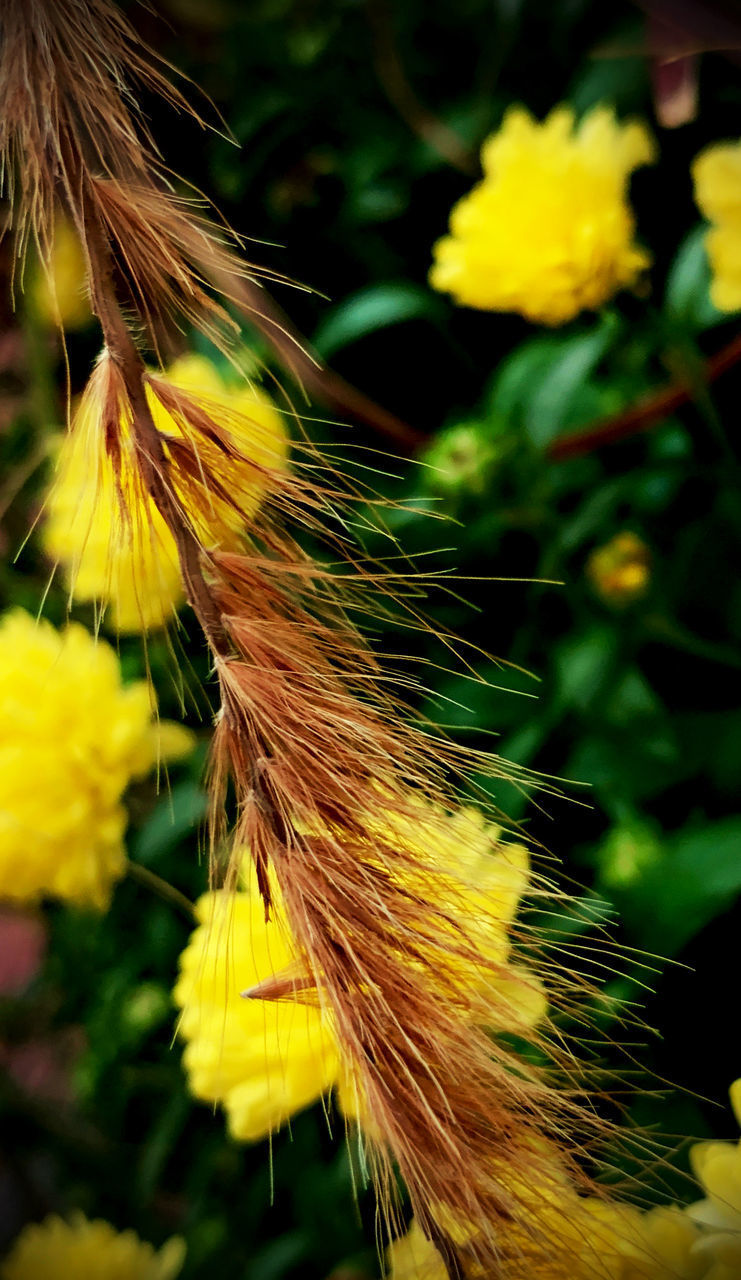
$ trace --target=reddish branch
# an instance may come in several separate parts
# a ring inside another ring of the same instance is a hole
[[[307,341],[279,305],[266,290],[248,278],[237,280],[221,281],[225,292],[231,293],[231,300],[272,347],[281,363],[303,390],[343,418],[347,417],[368,427],[391,440],[405,451],[413,452],[425,444],[428,436],[374,401],[345,380],[313,354]]]
[[[374,39],[375,65],[379,80],[389,100],[412,131],[452,166],[469,177],[477,175],[479,168],[476,152],[468,147],[458,134],[443,122],[419,100],[407,77],[393,32],[393,14],[386,0],[367,0],[367,12]]]
[[[715,355],[707,360],[696,378],[678,380],[653,391],[623,412],[596,424],[590,428],[562,435],[553,441],[546,452],[552,460],[559,461],[586,455],[606,445],[615,443],[651,428],[664,420],[681,406],[691,401],[698,390],[698,383],[709,384],[731,368],[741,360],[741,335],[738,335]]]

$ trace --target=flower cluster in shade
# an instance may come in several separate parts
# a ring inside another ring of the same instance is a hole
[[[163,763],[184,757],[193,747],[193,735],[181,726],[155,720],[152,691],[145,681],[124,685],[117,655],[107,643],[96,639],[77,623],[59,632],[47,621],[38,622],[19,609],[0,620],[0,898],[30,903],[49,896],[100,909],[107,907],[113,886],[126,870],[124,836],[127,820],[122,798],[130,782]]]
[[[107,453],[98,407],[92,397],[85,397],[80,405],[72,431],[58,441],[56,474],[47,499],[43,539],[48,555],[61,565],[73,599],[107,604],[112,625],[123,633],[165,626],[183,601],[184,593],[174,538],[152,500],[141,492],[133,461],[134,443],[126,423],[121,424],[122,461],[119,479]],[[227,431],[239,453],[265,469],[284,466],[289,441],[283,419],[269,397],[258,386],[243,384],[236,388],[224,382],[215,366],[203,356],[189,355],[176,360],[165,376],[170,385],[188,393]],[[260,472],[225,461],[224,485],[238,497],[239,512],[215,495],[210,504],[207,528],[198,529],[206,545],[234,548],[240,539],[242,522],[258,507],[261,496]],[[182,429],[147,386],[148,401],[156,427],[166,437],[182,437]],[[125,503],[126,519],[121,511],[121,494]],[[197,525],[198,513],[189,513]]]
[[[352,1078],[343,1064],[330,1017],[316,1004],[289,998],[276,1001],[243,998],[240,993],[296,969],[296,949],[277,895],[268,923],[251,866],[238,893],[215,892],[204,895],[197,904],[198,925],[182,955],[174,996],[182,1012],[178,1030],[185,1042],[183,1061],[191,1092],[201,1100],[222,1105],[233,1138],[256,1141],[276,1131],[296,1113],[334,1090],[343,1113],[371,1128],[371,1117],[365,1117]],[[511,960],[510,927],[529,880],[528,852],[522,845],[500,843],[498,829],[487,825],[479,811],[463,810],[441,822],[429,816],[431,867],[438,858],[441,868],[454,867],[470,887],[461,892],[460,907],[466,914],[466,928],[484,958],[482,972],[473,979],[496,987],[492,1001],[504,1016],[497,1030],[530,1028],[546,1015],[546,998],[537,978]],[[440,896],[451,893],[452,880],[442,869],[438,878]],[[488,963],[498,975],[492,979]]]
[[[486,140],[481,151],[484,179],[455,205],[450,215],[450,233],[434,245],[430,282],[435,289],[451,294],[456,303],[489,311],[517,312],[533,322],[554,326],[564,324],[584,309],[598,309],[623,288],[634,286],[651,262],[648,253],[634,241],[635,226],[627,192],[631,171],[656,159],[654,144],[645,127],[637,122],[618,124],[611,109],[601,106],[590,111],[577,126],[572,109],[560,105],[540,124],[522,107],[509,108],[499,131]]]
[[[593,1196],[581,1197],[559,1176],[557,1163],[547,1185],[531,1188],[534,1215],[549,1244],[539,1257],[528,1253],[528,1241],[522,1243],[523,1273],[531,1280],[737,1280],[741,1273],[741,1142],[712,1141],[698,1144],[691,1151],[692,1168],[705,1197],[685,1208],[673,1206],[642,1211],[633,1206],[603,1200]],[[446,1280],[447,1272],[443,1259],[414,1220],[406,1234],[393,1242],[387,1251],[388,1280]],[[731,1100],[737,1120],[741,1126],[741,1078],[731,1087]]]
[[[90,1220],[78,1213],[66,1220],[57,1216],[51,1216],[39,1224],[32,1224],[24,1228],[4,1262],[0,1263],[0,1280],[174,1280],[182,1268],[185,1254],[184,1241],[174,1236],[158,1251],[131,1231],[117,1232],[107,1221]]]
[[[693,165],[693,174],[696,203],[712,226],[704,239],[712,273],[710,292],[712,302],[719,310],[730,312],[741,309],[741,142],[728,142],[710,146],[697,156]]]
[[[651,570],[649,549],[643,540],[628,529],[618,533],[605,544],[594,549],[587,560],[586,573],[596,593],[609,605],[619,607],[628,605],[646,593],[650,584]]]

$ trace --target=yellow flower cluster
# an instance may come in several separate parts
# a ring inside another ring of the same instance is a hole
[[[544,1186],[528,1188],[533,1196],[533,1216],[551,1243],[546,1256],[532,1257],[526,1237],[522,1242],[522,1266],[529,1280],[738,1280],[741,1275],[741,1140],[736,1144],[713,1142],[697,1144],[691,1153],[694,1172],[706,1197],[685,1209],[674,1206],[644,1211],[591,1197],[579,1198],[559,1175],[557,1164]],[[386,1251],[389,1280],[446,1280],[447,1271],[441,1256],[414,1220],[406,1235],[393,1242]],[[741,1078],[731,1087],[731,1102],[741,1125]]]
[[[741,307],[741,142],[712,145],[696,157],[692,168],[695,190],[695,199],[703,215],[713,224],[705,239],[712,275],[710,294],[713,304],[721,311],[738,311]]]
[[[165,626],[183,600],[183,588],[174,539],[154,503],[137,488],[133,463],[123,459],[121,483],[131,520],[122,525],[117,484],[92,399],[83,399],[72,432],[59,440],[56,478],[48,495],[44,542],[48,554],[63,566],[68,587],[76,600],[110,603],[112,625],[122,633]],[[220,411],[239,451],[259,465],[275,468],[285,463],[288,441],[283,419],[268,397],[256,387],[243,386],[237,391],[225,385],[211,361],[191,354],[173,363],[166,378],[176,388],[193,393],[217,419]],[[234,545],[240,533],[238,516],[222,499],[212,498],[208,530],[202,530],[207,544]],[[245,477],[237,464],[225,464],[225,486],[239,494],[241,508],[247,515],[258,507],[261,494],[255,471]],[[181,429],[148,388],[148,397],[156,427],[167,436],[182,437]],[[131,443],[123,426],[124,448]]]
[[[245,888],[234,895],[204,894],[197,906],[199,924],[180,960],[180,976],[173,995],[182,1012],[179,1031],[186,1042],[183,1059],[191,1091],[200,1099],[223,1105],[232,1137],[255,1141],[279,1129],[292,1115],[317,1100],[334,1087],[344,1114],[354,1118],[362,1108],[352,1081],[343,1076],[334,1032],[327,1015],[314,1005],[288,999],[277,1002],[243,999],[239,993],[286,971],[295,963],[295,945],[278,902],[267,924],[254,873],[250,870]],[[443,868],[457,868],[466,884],[476,886],[466,891],[465,907],[468,927],[486,956],[498,964],[507,965],[510,948],[509,929],[529,876],[527,851],[520,845],[499,844],[497,828],[488,827],[481,813],[466,809],[447,819],[447,829],[441,840],[441,824],[427,819],[434,854],[443,869],[437,879],[441,899],[450,892],[452,881]],[[507,1011],[508,1027],[522,1029],[544,1017],[547,1001],[536,979],[512,964],[496,983],[499,1007]],[[407,838],[420,845],[420,828],[410,832]],[[494,917],[499,924],[495,932],[482,932]],[[491,975],[481,973],[481,981],[491,982]]]
[[[80,240],[71,221],[61,216],[56,221],[48,274],[39,263],[35,264],[29,281],[28,298],[34,313],[43,323],[52,327],[62,326],[65,330],[75,330],[85,328],[92,321],[92,313],[86,290],[86,264]]]
[[[73,624],[60,634],[46,621],[36,622],[20,609],[0,621],[0,898],[29,903],[47,895],[102,909],[107,906],[114,882],[124,874],[126,813],[121,798],[132,778],[142,776],[161,760],[180,758],[192,748],[192,735],[178,725],[154,723],[152,693],[144,681],[123,687],[117,655],[108,644],[94,639],[81,625]]]
[[[132,1231],[118,1232],[107,1222],[100,1220],[89,1221],[81,1214],[76,1214],[68,1221],[56,1216],[49,1217],[43,1223],[30,1225],[22,1231],[5,1261],[0,1264],[0,1280],[172,1280],[182,1269],[186,1248],[181,1238],[173,1237],[157,1252]]]
[[[634,221],[626,194],[631,170],[655,160],[654,143],[644,126],[638,123],[618,124],[610,108],[596,107],[576,127],[573,110],[563,106],[555,109],[541,125],[521,106],[508,110],[500,130],[486,141],[482,150],[483,181],[457,203],[450,216],[450,234],[436,243],[430,281],[435,289],[450,293],[457,303],[486,310],[519,312],[529,320],[549,325],[562,325],[584,309],[598,309],[620,289],[634,285],[651,261],[648,254],[634,242]]]
[[[627,605],[647,592],[650,581],[650,558],[648,546],[632,531],[622,531],[614,536],[610,541],[592,552],[587,560],[586,573],[598,595],[608,604],[619,607]]]

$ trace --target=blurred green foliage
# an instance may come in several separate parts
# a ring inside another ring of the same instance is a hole
[[[168,163],[214,197],[238,230],[257,238],[250,255],[319,291],[282,290],[281,302],[336,369],[415,426],[428,440],[418,463],[372,453],[394,447],[365,428],[352,435],[365,451],[351,456],[379,468],[373,484],[394,502],[386,522],[400,549],[449,581],[427,604],[434,619],[462,635],[475,680],[419,635],[407,637],[430,686],[419,707],[474,746],[490,747],[559,784],[533,806],[523,790],[502,782],[493,801],[562,860],[564,881],[584,884],[594,911],[612,913],[619,939],[635,951],[614,993],[640,1002],[647,1024],[657,1029],[638,1054],[647,1087],[657,1074],[689,1092],[655,1094],[635,1105],[633,1118],[666,1134],[730,1133],[724,1090],[741,1070],[731,1031],[739,961],[741,693],[741,517],[737,422],[738,372],[705,387],[701,362],[734,334],[736,323],[711,307],[702,232],[691,197],[690,162],[703,144],[741,133],[741,77],[718,55],[703,65],[699,118],[676,132],[658,131],[661,161],[632,184],[640,237],[655,255],[650,292],[555,332],[537,331],[518,319],[457,310],[426,286],[431,244],[444,231],[450,206],[471,184],[430,142],[428,113],[453,132],[473,176],[477,147],[513,100],[542,115],[563,99],[582,109],[606,99],[624,113],[652,116],[649,67],[641,56],[593,57],[606,44],[641,48],[641,16],[633,6],[539,0],[402,0],[253,0],[248,4],[168,0],[166,24],[144,9],[131,17],[158,49],[204,88],[239,145],[147,105]],[[6,1232],[26,1215],[75,1206],[157,1242],[176,1230],[188,1239],[185,1278],[223,1273],[266,1280],[376,1275],[372,1205],[353,1198],[350,1157],[319,1109],[302,1115],[268,1147],[230,1144],[219,1116],[189,1100],[182,1075],[169,993],[189,925],[171,906],[126,880],[104,919],[50,906],[48,960],[25,996],[0,1004],[1,1039],[11,1045],[79,1029],[70,1100],[61,1108],[40,1097],[1,1096],[6,1154],[0,1171],[12,1190]],[[19,477],[2,521],[1,602],[37,609],[50,571],[33,537],[13,559],[39,509],[40,462],[50,403],[61,404],[62,370],[52,344],[23,333],[30,388],[10,364],[1,377],[9,411],[0,439],[3,485]],[[141,783],[130,796],[132,858],[195,899],[207,881],[199,836],[209,709],[195,692],[203,748],[161,794]],[[559,436],[624,409],[681,371],[695,382],[694,398],[645,432],[578,458],[555,461],[547,450]],[[591,554],[626,529],[645,543],[650,569],[645,591],[619,605],[602,596],[585,572]],[[148,654],[164,715],[178,715],[180,699],[166,645],[155,640]],[[83,385],[97,338],[87,333],[69,342],[73,386]],[[202,648],[185,618],[190,689],[208,675]],[[126,640],[120,650],[129,677],[145,670],[140,644]],[[306,420],[316,437],[348,445],[347,428]],[[61,622],[67,602],[55,584],[44,611]],[[393,543],[368,533],[368,548],[383,555]],[[379,643],[395,651],[399,637],[380,634]],[[649,956],[654,994],[645,989]]]

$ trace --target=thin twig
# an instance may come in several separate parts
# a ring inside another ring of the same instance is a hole
[[[195,918],[195,909],[193,904],[186,896],[167,881],[139,863],[128,860],[126,866],[126,872],[130,879],[156,895],[169,904],[174,906],[192,922]]]
[[[248,278],[220,277],[215,272],[215,282],[240,310],[251,325],[259,331],[272,348],[283,366],[305,393],[316,398],[331,410],[362,424],[385,436],[411,453],[427,441],[426,434],[407,423],[374,401],[345,380],[316,356],[307,341],[272,296],[256,282]]]

